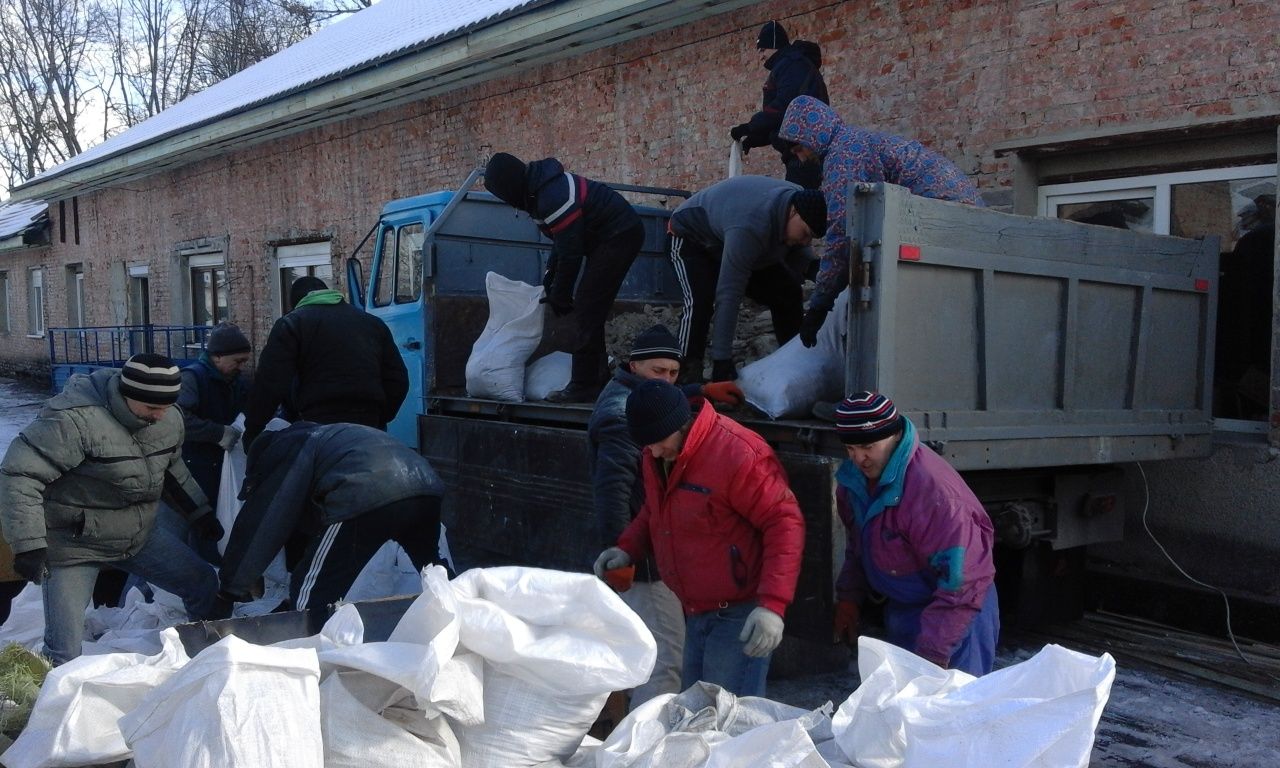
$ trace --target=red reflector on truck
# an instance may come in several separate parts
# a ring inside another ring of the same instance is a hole
[[[1194,280],[1194,287],[1196,291],[1205,292],[1209,290],[1210,284],[1209,280],[1204,278]]]
[[[921,251],[919,246],[902,244],[899,249],[899,256],[900,260],[919,261],[921,257]]]

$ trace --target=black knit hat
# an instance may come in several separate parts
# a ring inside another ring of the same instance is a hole
[[[223,322],[217,325],[209,332],[206,344],[206,350],[210,356],[226,355],[249,352],[251,348],[249,341],[235,324]]]
[[[665,359],[680,360],[682,356],[678,341],[672,333],[664,325],[656,325],[637,335],[628,360],[635,361],[660,358]]]
[[[527,167],[523,161],[509,153],[501,152],[493,155],[486,165],[484,177],[484,188],[506,203],[519,209],[523,209],[527,190],[526,178]]]
[[[679,388],[663,380],[646,380],[635,387],[626,401],[626,414],[628,426],[633,440],[640,446],[646,446],[661,442],[682,428],[691,417],[691,410],[687,399]]]
[[[827,208],[824,195],[820,190],[799,190],[792,196],[791,204],[811,231],[814,238],[822,237],[826,233],[827,223]]]
[[[181,384],[179,368],[166,356],[149,353],[141,353],[132,356],[125,363],[119,379],[119,388],[121,395],[127,398],[152,405],[171,405],[177,401]]]
[[[322,279],[312,276],[303,276],[296,279],[292,284],[290,290],[290,297],[291,307],[296,308],[297,306],[307,294],[317,290],[325,290],[329,287]]]
[[[836,420],[837,432],[842,442],[851,445],[864,445],[877,442],[896,434],[904,428],[904,418],[898,412],[893,402],[882,394],[869,392],[859,392],[844,399],[836,410]]]
[[[771,20],[765,23],[760,30],[757,40],[757,50],[778,49],[786,47],[790,42],[787,32],[780,22]]]

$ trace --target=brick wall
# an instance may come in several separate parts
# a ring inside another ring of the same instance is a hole
[[[8,329],[0,331],[0,376],[46,377],[48,373],[48,342],[44,336],[32,336],[28,315],[28,297],[31,267],[43,267],[45,272],[46,298],[49,293],[51,258],[50,247],[16,249],[0,253],[0,271],[6,274],[8,281]],[[47,298],[44,317],[47,328],[50,317]],[[56,292],[62,293],[60,286]]]
[[[169,273],[175,244],[202,238],[227,238],[232,315],[261,344],[275,316],[266,261],[274,244],[331,236],[336,276],[343,274],[341,259],[372,224],[384,200],[455,186],[484,152],[506,150],[526,158],[557,155],[573,170],[606,180],[696,189],[723,177],[730,126],[746,119],[757,106],[764,75],[752,48],[758,26],[770,17],[782,19],[793,36],[820,41],[833,104],[847,120],[918,138],[975,175],[991,203],[1004,204],[1013,178],[1008,161],[993,156],[995,142],[1088,129],[1113,129],[1178,118],[1279,111],[1280,3],[1181,0],[968,2],[961,0],[814,3],[810,0],[789,0],[756,6],[442,96],[336,124],[80,197],[81,245],[55,243],[47,257],[50,325],[64,322],[63,269],[68,263],[85,262],[90,324],[116,323],[109,300],[111,263],[145,261],[151,265],[152,318],[157,322],[182,322],[169,310],[177,278]],[[777,154],[761,148],[747,158],[748,173],[778,174]],[[0,338],[0,360],[28,354],[25,340]]]

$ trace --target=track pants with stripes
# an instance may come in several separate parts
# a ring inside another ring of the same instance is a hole
[[[440,497],[418,496],[391,503],[351,519],[329,525],[308,543],[299,562],[291,569],[290,598],[296,610],[322,607],[342,599],[372,556],[388,541],[396,541],[405,551],[418,570],[437,561],[440,529]]]
[[[703,360],[713,312],[722,256],[718,250],[710,249],[698,242],[672,233],[670,257],[683,295],[683,311],[677,336],[686,359]],[[753,271],[746,287],[745,296],[769,308],[777,342],[782,345],[798,333],[803,313],[803,293],[800,283],[784,265],[780,263]]]

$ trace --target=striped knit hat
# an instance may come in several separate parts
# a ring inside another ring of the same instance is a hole
[[[898,412],[893,402],[882,394],[869,392],[859,392],[845,398],[836,410],[837,432],[843,443],[853,445],[864,445],[876,442],[894,435],[903,428],[903,418]]]
[[[664,359],[681,360],[682,356],[678,341],[672,333],[663,325],[656,325],[637,335],[634,340],[629,359],[635,361],[660,358]]]
[[[120,376],[119,391],[124,397],[152,405],[171,405],[177,401],[181,382],[179,368],[166,356],[149,353],[140,353],[132,356],[125,363]]]

